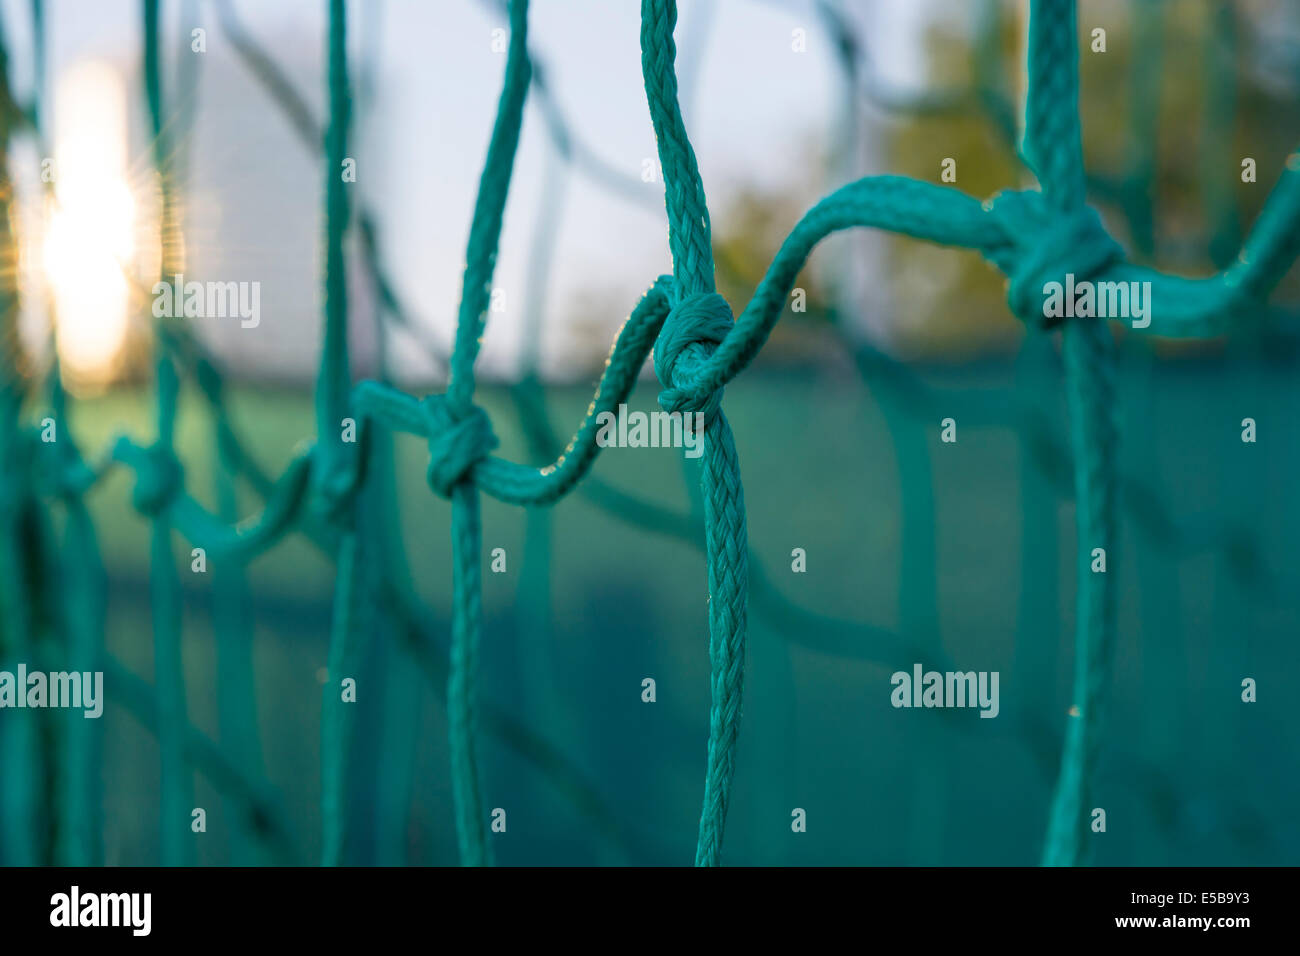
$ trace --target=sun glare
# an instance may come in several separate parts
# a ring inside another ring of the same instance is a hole
[[[60,361],[70,374],[84,381],[108,381],[122,360],[126,340],[130,290],[126,273],[134,253],[135,203],[126,179],[126,99],[123,81],[116,71],[102,63],[86,63],[70,68],[59,80],[55,102],[54,196],[43,248],[44,266],[54,299],[56,320],[56,345]]]

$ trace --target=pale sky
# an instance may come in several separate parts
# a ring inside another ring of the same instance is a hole
[[[352,65],[357,68],[366,34],[378,23],[376,108],[355,117],[352,150],[358,161],[358,194],[380,212],[382,246],[392,279],[418,319],[448,342],[458,300],[466,234],[506,58],[491,49],[492,30],[506,23],[490,0],[354,0],[348,5]],[[163,2],[167,73],[172,77],[188,23],[208,30],[208,53],[200,65],[190,243],[199,262],[205,249],[219,250],[225,279],[263,278],[269,313],[258,330],[219,330],[223,353],[254,364],[271,356],[302,368],[314,360],[320,176],[271,103],[231,59],[207,0]],[[699,53],[687,121],[718,228],[728,197],[747,184],[809,183],[823,172],[806,169],[809,145],[824,143],[831,132],[839,80],[827,34],[807,0],[682,0],[677,35],[680,58]],[[639,3],[634,0],[534,0],[530,16],[530,46],[546,66],[550,88],[579,137],[606,163],[635,180],[656,150],[639,71]],[[670,270],[660,182],[641,184],[652,202],[633,202],[578,174],[569,176],[544,317],[543,353],[548,364],[559,368],[572,339],[565,306],[580,296],[609,303],[605,342],[654,277]],[[510,374],[517,362],[529,244],[543,191],[557,187],[547,172],[549,144],[537,106],[530,103],[516,164],[495,283],[506,292],[504,313],[491,315],[481,364],[486,374]],[[51,81],[81,59],[106,59],[125,73],[127,101],[138,125],[139,0],[47,0]],[[235,0],[246,29],[274,54],[321,113],[325,0]],[[919,83],[918,48],[930,5],[904,0],[842,0],[862,25],[862,38],[875,69],[899,85]],[[27,0],[3,0],[0,4],[20,90],[31,67]],[[427,369],[412,349],[402,348],[398,366],[413,374]],[[795,29],[807,30],[807,53],[791,50]]]

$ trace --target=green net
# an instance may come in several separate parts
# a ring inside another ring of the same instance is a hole
[[[322,152],[324,177],[323,339],[315,392],[316,436],[275,479],[262,472],[230,425],[222,376],[195,339],[163,319],[156,332],[156,437],[147,444],[125,436],[88,459],[66,438],[66,400],[55,372],[48,406],[63,438],[45,443],[22,416],[24,375],[9,362],[1,369],[0,610],[5,660],[101,661],[109,691],[157,735],[161,768],[161,858],[169,866],[192,862],[187,830],[194,767],[215,781],[244,824],[236,854],[243,862],[289,862],[298,858],[291,824],[264,776],[257,734],[244,565],[296,531],[336,561],[337,577],[321,716],[322,864],[345,863],[347,785],[359,730],[338,684],[357,667],[379,603],[392,611],[395,632],[431,683],[445,690],[455,828],[462,863],[481,866],[493,860],[475,756],[480,727],[498,736],[548,774],[614,844],[628,836],[579,769],[533,730],[503,711],[480,707],[476,684],[483,621],[481,495],[529,509],[528,542],[546,554],[548,506],[575,492],[634,525],[701,545],[707,558],[711,704],[696,865],[718,865],[735,773],[750,604],[793,642],[849,658],[888,660],[904,653],[944,670],[934,620],[933,504],[926,455],[904,424],[936,418],[944,396],[880,353],[847,339],[863,377],[879,389],[906,481],[900,635],[828,617],[782,598],[749,546],[738,450],[723,408],[723,389],[760,354],[811,251],[833,232],[866,227],[979,252],[1006,276],[1009,309],[1035,332],[1061,331],[1069,448],[1033,401],[1045,383],[1033,336],[1024,350],[1025,394],[1015,405],[963,397],[968,421],[1014,423],[1035,450],[1025,488],[1068,485],[1077,504],[1077,598],[1072,701],[1042,855],[1046,866],[1085,862],[1089,814],[1115,639],[1115,576],[1092,571],[1095,549],[1116,550],[1119,499],[1141,499],[1116,475],[1116,354],[1105,320],[1045,318],[1040,289],[1060,279],[1150,283],[1150,322],[1134,331],[1172,338],[1211,337],[1267,314],[1267,298],[1300,253],[1300,178],[1291,162],[1234,260],[1222,252],[1237,239],[1229,201],[1216,196],[1215,256],[1227,266],[1210,277],[1184,278],[1130,262],[1085,198],[1089,187],[1121,196],[1139,255],[1150,252],[1149,157],[1137,156],[1133,181],[1090,181],[1081,148],[1075,8],[1072,0],[1035,0],[1030,4],[1027,94],[1019,152],[1040,188],[1004,191],[984,203],[952,188],[890,175],[855,179],[815,204],[787,236],[747,304],[737,314],[716,290],[709,207],[679,102],[674,2],[642,0],[642,73],[663,172],[673,275],[655,278],[620,329],[586,416],[565,444],[551,430],[536,374],[525,375],[511,390],[537,468],[498,457],[492,419],[475,401],[475,366],[487,314],[499,238],[527,95],[539,97],[556,156],[618,189],[626,186],[569,129],[527,49],[527,0],[511,1],[504,82],[475,202],[454,343],[425,343],[449,370],[446,392],[417,398],[379,380],[351,384],[344,238],[355,232],[388,320],[415,329],[382,269],[373,216],[354,202],[342,177],[352,113],[343,0],[328,0],[327,121],[322,124],[224,4],[221,24],[233,47],[283,107],[302,140]],[[14,724],[3,744],[8,766],[38,766],[48,753],[49,773],[4,773],[5,844],[18,862],[100,863],[95,785],[101,745],[84,721]],[[696,509],[678,514],[587,475],[598,453],[597,421],[625,403],[651,355],[664,411],[702,414],[706,423]],[[152,688],[103,652],[104,576],[85,494],[114,467],[134,473],[132,507],[151,522]],[[444,655],[413,593],[394,507],[393,433],[428,441],[428,488],[450,502],[453,587],[451,629]],[[174,530],[216,561],[220,748],[189,723],[181,655],[181,586],[170,546]],[[176,155],[162,74],[157,0],[143,0],[143,71],[164,237],[180,228],[171,191]],[[211,410],[218,458],[215,513],[190,496],[174,440],[181,381],[191,379]],[[979,107],[1011,142],[1014,112],[986,57],[973,93],[908,105],[870,83],[869,93],[890,107],[932,111]],[[1199,535],[1150,502],[1133,516],[1179,544]],[[259,514],[237,521],[235,480],[248,480],[266,501]],[[547,607],[545,570],[524,580],[525,608]],[[1149,96],[1131,111],[1135,143],[1154,118]],[[545,258],[535,253],[531,308],[544,297]],[[66,510],[63,541],[55,540],[47,511],[53,499]],[[559,211],[544,208],[536,248],[545,249]],[[48,619],[58,620],[62,647],[36,646]],[[1042,595],[1025,589],[1020,626],[1029,627]],[[840,45],[850,77],[863,67],[850,43]],[[43,798],[53,798],[52,826],[35,827]],[[38,106],[4,127],[41,126]],[[818,4],[832,31],[846,29],[832,5]],[[6,274],[0,293],[14,301],[18,289]],[[33,7],[40,51],[43,20],[39,1]],[[530,628],[545,628],[545,614],[528,614]],[[1026,532],[1026,549],[1051,547]],[[1226,124],[1227,100],[1210,121]]]

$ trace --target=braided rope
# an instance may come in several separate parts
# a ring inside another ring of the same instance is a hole
[[[532,71],[527,54],[527,0],[512,0],[510,11],[510,37],[504,83],[475,206],[468,243],[463,287],[443,416],[437,416],[452,428],[471,420],[475,357],[482,337],[503,216],[522,120],[522,113]],[[478,649],[481,627],[481,592],[479,490],[468,478],[472,463],[464,459],[454,467],[459,480],[452,486],[440,482],[439,492],[452,494],[453,614],[447,697],[452,780],[458,842],[463,865],[485,865],[491,863],[474,752]],[[479,412],[472,420],[481,426],[459,450],[468,449],[481,459],[495,442],[481,431],[487,419]],[[430,479],[436,479],[441,462],[430,465]]]
[[[718,866],[724,827],[735,773],[735,746],[740,726],[745,650],[748,575],[746,514],[738,460],[732,433],[724,415],[720,411],[706,434],[703,474],[706,549],[708,564],[711,697],[707,770],[696,857],[696,866]]]
[[[1078,44],[1074,0],[1032,0],[1030,7],[1028,34],[1028,80],[1022,150],[1026,163],[1038,178],[1049,201],[1059,209],[1073,209],[1084,204],[1085,182],[1078,105]]]
[[[709,215],[702,182],[694,153],[679,110],[673,34],[677,16],[675,0],[642,0],[641,32],[642,68],[644,87],[657,139],[657,145],[665,188],[665,201],[669,224],[669,239],[675,274],[681,296],[714,290],[714,274]]]
[[[1063,335],[1066,388],[1075,460],[1077,602],[1074,699],[1043,855],[1046,865],[1075,865],[1082,861],[1089,816],[1088,787],[1093,778],[1100,734],[1100,712],[1109,683],[1115,626],[1114,561],[1115,524],[1114,465],[1117,440],[1114,419],[1114,358],[1109,327],[1099,318],[1071,321]],[[1061,264],[1085,257],[1077,270],[1084,279],[1118,258],[1118,249],[1110,249],[1094,212],[1085,206],[1085,183],[1078,104],[1078,58],[1074,0],[1037,0],[1031,5],[1029,28],[1029,94],[1027,102],[1024,152],[1043,184],[1044,203],[1058,212],[1057,223],[1088,222],[1082,231],[1069,230],[1077,238],[1074,247],[1048,245]],[[1107,573],[1091,572],[1092,549],[1103,548],[1108,558]],[[1012,303],[1026,320],[1023,300]],[[1031,269],[1034,282],[1042,278]]]
[[[691,380],[691,368],[706,359],[734,328],[730,308],[714,291],[713,261],[707,204],[700,174],[678,104],[673,33],[676,21],[676,0],[643,0],[641,37],[643,77],[664,178],[676,301],[656,347],[656,371],[665,387],[659,403],[667,411],[699,411],[705,416],[702,481],[704,499],[709,591],[711,690],[707,767],[695,865],[717,866],[735,770],[735,745],[740,725],[747,615],[747,529],[739,461],[730,427],[720,407],[721,388],[687,394],[682,385]]]
[[[1075,676],[1060,771],[1042,859],[1045,865],[1075,865],[1085,860],[1091,808],[1089,796],[1099,749],[1103,708],[1108,687],[1115,633],[1114,544],[1116,540],[1114,465],[1117,441],[1114,408],[1115,357],[1109,328],[1099,320],[1069,323],[1064,329],[1064,353],[1067,401],[1075,459],[1077,551],[1076,568],[1077,586]],[[1103,548],[1108,556],[1106,573],[1092,573],[1092,549]]]

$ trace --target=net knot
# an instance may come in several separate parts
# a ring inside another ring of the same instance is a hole
[[[328,455],[321,452],[318,456],[313,484],[314,498],[312,506],[316,513],[332,524],[347,525],[350,521],[349,508],[359,481],[359,474],[342,454]]]
[[[661,408],[669,412],[704,412],[706,422],[712,420],[720,407],[722,388],[702,393],[693,381],[694,371],[708,358],[735,326],[734,317],[726,300],[716,292],[688,295],[671,309],[657,337],[654,348],[654,364],[656,373],[664,388],[658,398]]]
[[[488,456],[498,443],[487,413],[478,405],[470,405],[467,411],[458,414],[447,401],[445,395],[432,395],[423,400],[421,407],[429,427],[428,443],[430,455],[427,477],[430,487],[443,498],[450,498],[454,487],[466,479],[474,467]]]
[[[990,211],[1005,235],[1006,243],[988,254],[1008,277],[1007,302],[1013,313],[1028,325],[1049,329],[1061,323],[1063,319],[1046,315],[1047,283],[1057,282],[1065,288],[1067,275],[1073,275],[1073,284],[1089,280],[1123,258],[1123,249],[1107,232],[1096,210],[1086,204],[1070,211],[1063,211],[1049,204],[1040,191],[1012,191],[1001,192],[992,201]]]
[[[182,489],[184,478],[183,468],[171,449],[161,444],[155,444],[143,449],[138,463],[136,481],[132,494],[132,502],[136,511],[147,518],[155,518],[171,505]]]

